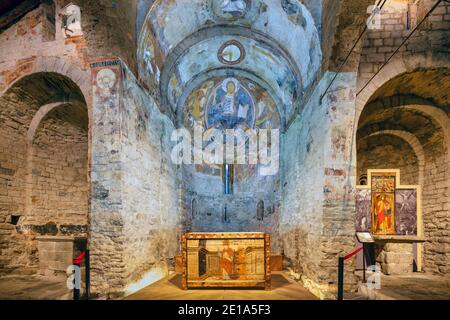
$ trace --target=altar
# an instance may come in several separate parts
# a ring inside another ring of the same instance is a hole
[[[421,196],[421,187],[417,185],[401,185],[400,180],[400,169],[373,169],[368,171],[368,185],[357,186],[356,193],[356,214],[355,227],[357,232],[371,233],[375,243],[375,250],[376,262],[380,267],[382,272],[387,275],[398,274],[405,274],[422,270],[422,244],[426,241],[423,231]]]
[[[270,290],[271,284],[270,251],[270,235],[262,233],[188,233],[183,236],[182,243],[182,254],[183,274],[182,281],[183,289],[202,288],[222,288],[226,287],[243,288],[258,288]]]

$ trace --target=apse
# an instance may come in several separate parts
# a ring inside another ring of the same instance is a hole
[[[283,133],[296,116],[302,111],[304,92],[311,86],[320,67],[321,54],[319,28],[307,7],[297,1],[286,0],[281,2],[256,0],[222,1],[204,1],[196,0],[188,3],[184,1],[157,1],[153,3],[143,23],[138,43],[138,63],[140,80],[159,103],[161,110],[171,118],[178,128],[185,128],[194,136],[196,126],[205,132],[213,130],[239,130],[247,134],[252,130],[271,130]],[[188,231],[253,231],[270,232],[273,236],[273,252],[281,252],[278,236],[278,222],[280,218],[280,174],[278,169],[273,175],[262,175],[263,168],[258,164],[232,162],[216,164],[183,164],[184,215]],[[202,147],[207,148],[209,141],[203,141]],[[244,150],[249,150],[248,140]]]

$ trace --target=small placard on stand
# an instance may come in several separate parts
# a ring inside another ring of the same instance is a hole
[[[358,232],[357,231],[356,236],[359,242],[363,244],[366,243],[375,243],[375,241],[371,234],[368,232]]]

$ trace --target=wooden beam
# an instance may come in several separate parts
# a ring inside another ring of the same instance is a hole
[[[29,12],[35,9],[41,4],[42,0],[7,0],[4,4],[2,0],[2,5],[0,8],[0,33],[4,31],[20,20],[24,16]]]

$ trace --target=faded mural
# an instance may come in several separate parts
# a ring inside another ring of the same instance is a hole
[[[217,77],[209,80],[202,84],[191,93],[187,98],[183,113],[183,123],[186,128],[192,129],[195,125],[199,125],[207,129],[213,127],[221,129],[227,129],[239,127],[245,130],[246,128],[276,129],[280,128],[280,117],[275,102],[267,92],[255,83],[245,78],[223,78]]]
[[[355,226],[356,232],[371,232],[371,189],[356,189],[356,215]]]
[[[417,235],[417,190],[413,189],[400,189],[395,191],[396,226],[397,234],[402,235]]]

